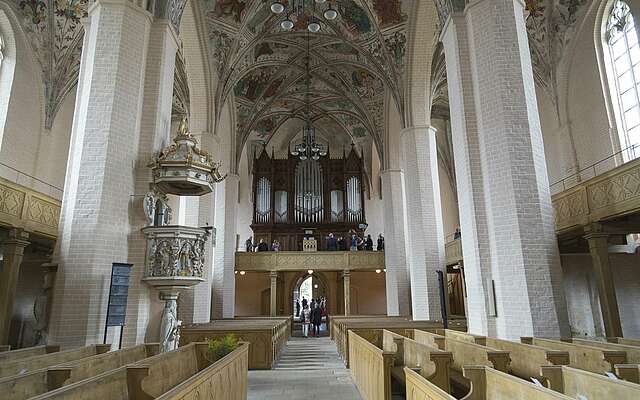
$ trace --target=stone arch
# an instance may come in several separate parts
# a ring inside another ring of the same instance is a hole
[[[405,113],[403,120],[403,127],[430,125],[430,120],[431,63],[435,47],[438,43],[439,21],[438,10],[433,0],[417,0],[410,22],[409,55],[406,90]]]

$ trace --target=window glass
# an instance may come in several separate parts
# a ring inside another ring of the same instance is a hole
[[[640,155],[640,49],[633,16],[627,4],[623,1],[616,1],[610,12],[607,26],[606,39],[612,62],[612,70],[615,75],[615,84],[612,88],[614,99],[614,105],[617,105],[618,113],[621,117],[622,127],[619,127],[620,142],[623,150],[627,149],[631,146],[639,146],[635,149],[624,151],[623,156],[626,162]]]

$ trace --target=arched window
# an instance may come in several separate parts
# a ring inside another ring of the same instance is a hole
[[[611,9],[607,23],[606,39],[611,63],[611,71],[614,77],[611,87],[613,104],[617,106],[618,128],[620,143],[623,150],[633,146],[638,146],[623,153],[624,160],[628,161],[640,156],[640,47],[634,19],[629,7],[624,1],[617,0]]]

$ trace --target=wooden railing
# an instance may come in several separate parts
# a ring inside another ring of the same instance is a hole
[[[561,233],[615,216],[621,216],[631,214],[640,211],[640,167],[640,159],[636,159],[581,183],[552,197],[555,212],[556,232]]]
[[[0,224],[11,227],[24,229],[27,232],[40,234],[44,236],[53,238],[57,237],[61,206],[61,202],[51,197],[14,183],[4,179],[0,178]]]
[[[311,269],[315,271],[369,270],[385,269],[384,252],[358,251],[324,251],[322,252],[237,252],[235,258],[235,269],[241,271],[305,271]]]
[[[445,249],[446,263],[448,266],[457,264],[463,260],[462,245],[462,241],[459,239],[445,243]]]

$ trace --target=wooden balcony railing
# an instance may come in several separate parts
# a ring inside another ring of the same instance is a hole
[[[242,271],[301,271],[312,270],[317,271],[370,270],[381,270],[385,269],[384,252],[358,251],[323,251],[321,252],[237,252],[235,259],[235,269]]]

